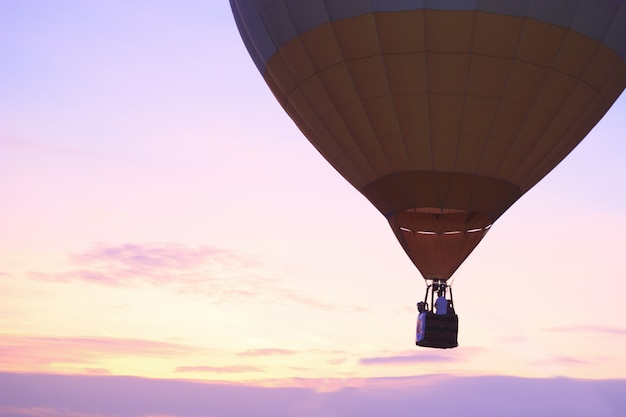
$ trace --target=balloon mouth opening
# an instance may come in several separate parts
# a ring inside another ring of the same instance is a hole
[[[440,232],[429,230],[413,230],[406,227],[399,227],[399,230],[406,233],[425,235],[453,235],[458,234],[486,232],[491,228],[492,224],[490,224],[484,227],[475,228],[464,230],[452,230]]]
[[[457,235],[479,233],[485,234],[491,227],[493,222],[489,217],[483,214],[470,211],[450,208],[442,208],[423,207],[419,208],[413,208],[405,210],[396,216],[397,223],[397,227],[401,232],[416,235],[433,235],[440,236]]]
[[[452,275],[483,238],[491,227],[494,221],[488,214],[467,210],[452,208],[433,208],[424,207],[407,209],[398,213],[390,219],[390,225],[400,243],[414,264],[425,279],[433,279],[448,280]]]

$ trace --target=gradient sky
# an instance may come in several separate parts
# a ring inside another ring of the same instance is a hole
[[[369,398],[416,400],[437,389],[457,390],[464,399],[456,410],[502,413],[478,393],[499,386],[540,399],[548,386],[554,402],[542,409],[584,416],[619,416],[626,408],[613,393],[626,390],[626,261],[623,238],[626,233],[626,128],[626,96],[622,96],[577,149],[538,185],[504,214],[453,277],[455,305],[460,318],[459,348],[450,350],[415,349],[415,303],[424,296],[425,285],[379,212],[320,157],[276,102],[243,46],[226,0],[188,0],[174,1],[0,0],[0,389],[0,416],[201,415],[203,395],[191,396],[189,409],[142,407],[113,410],[48,399],[42,380],[60,382],[58,398],[70,397],[80,380],[80,390],[98,392],[114,382],[157,392],[173,384],[191,384],[198,389],[228,392],[217,415],[245,415],[236,398],[262,398],[268,414],[275,416],[285,398],[303,415],[352,415]]]

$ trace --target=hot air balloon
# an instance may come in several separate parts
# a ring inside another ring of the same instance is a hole
[[[517,200],[562,161],[593,128],[626,87],[626,0],[230,0],[235,20],[246,47],[270,89],[300,130],[329,163],[384,215],[405,252],[426,281],[426,312],[434,317],[426,320],[426,332],[436,336],[416,341],[419,346],[456,347],[457,318],[453,308],[447,314],[433,315],[433,293],[448,294],[448,280],[483,238],[494,222]],[[451,317],[450,323],[434,323]]]

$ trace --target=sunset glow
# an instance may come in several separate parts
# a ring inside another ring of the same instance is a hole
[[[48,378],[56,378],[69,392],[95,392],[113,380],[138,392],[189,392],[189,410],[166,404],[164,398],[152,397],[156,408],[92,409],[75,399],[73,416],[191,416],[208,409],[201,390],[215,389],[215,411],[233,405],[232,412],[214,415],[251,415],[239,407],[239,395],[262,398],[268,411],[287,397],[292,408],[284,415],[350,415],[364,397],[375,412],[387,398],[424,398],[434,389],[458,390],[459,404],[478,404],[478,386],[516,386],[540,399],[542,383],[556,395],[546,410],[565,410],[563,415],[618,416],[626,407],[614,394],[626,386],[626,262],[621,237],[626,235],[626,97],[622,96],[583,142],[548,176],[525,195],[491,227],[483,241],[453,276],[456,312],[459,314],[459,347],[451,350],[415,348],[416,303],[424,297],[424,281],[392,234],[384,217],[315,151],[273,97],[239,38],[228,1],[82,1],[80,0],[0,0],[0,416],[62,416],[63,403],[46,399]],[[579,414],[567,414],[567,398],[575,398]],[[491,409],[496,417],[505,392]],[[415,415],[404,409],[387,415]],[[345,398],[336,393],[352,386]]]

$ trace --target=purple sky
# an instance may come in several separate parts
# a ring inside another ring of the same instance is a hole
[[[343,381],[344,387],[333,391],[317,391],[311,388],[259,387],[233,384],[105,376],[72,376],[0,373],[0,385],[4,387],[0,395],[0,417],[36,416],[41,417],[99,417],[154,416],[199,417],[203,416],[222,417],[252,415],[263,417],[371,416],[391,415],[400,417],[417,415],[498,416],[524,417],[528,416],[545,417],[563,416],[574,417],[619,417],[626,409],[626,399],[623,394],[626,384],[624,380],[591,381],[563,378],[541,379],[495,376],[473,377],[455,377],[440,375],[400,378],[380,378],[363,381]]]
[[[415,304],[425,293],[423,281],[396,241],[384,218],[316,153],[274,99],[244,48],[226,0],[146,1],[0,0],[0,349],[0,416],[143,416],[325,415],[329,416],[414,415],[419,407],[437,407],[432,396],[445,394],[446,408],[454,415],[623,416],[626,408],[620,397],[626,376],[626,278],[622,236],[626,235],[625,97],[621,97],[588,137],[570,156],[499,219],[454,277],[455,306],[460,318],[459,349],[444,351],[414,348]]]

